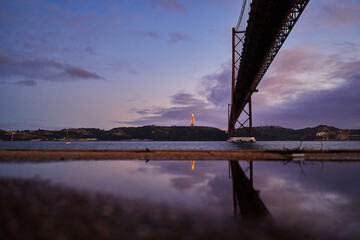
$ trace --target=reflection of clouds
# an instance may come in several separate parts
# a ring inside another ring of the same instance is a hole
[[[142,173],[146,173],[150,174],[153,173],[155,174],[159,172],[160,167],[159,166],[149,165],[151,164],[144,165],[144,166],[140,164],[137,168],[132,171],[133,174]]]
[[[196,171],[192,171],[190,167],[190,161],[151,161],[147,163],[143,161],[76,161],[65,162],[30,164],[0,164],[0,176],[18,176],[27,177],[38,176],[49,179],[53,182],[91,190],[112,193],[140,203],[136,210],[141,211],[141,206],[151,204],[152,213],[158,211],[154,206],[166,207],[172,211],[181,209],[190,210],[190,218],[199,219],[199,212],[203,212],[210,216],[214,215],[231,222],[233,210],[231,181],[228,177],[228,163],[224,161],[197,161]],[[298,239],[360,239],[360,227],[359,180],[360,163],[324,163],[324,169],[309,166],[304,168],[305,174],[299,178],[300,170],[297,165],[289,164],[285,166],[277,162],[254,162],[254,187],[261,190],[260,197],[273,216],[278,226],[284,229],[292,236],[298,236]],[[257,222],[255,227],[250,228],[249,235],[253,236],[254,228],[267,230],[271,227],[262,225]],[[248,166],[247,162],[242,162],[244,169]],[[224,222],[220,219],[216,224]],[[294,239],[290,237],[285,239]]]
[[[169,175],[169,181],[172,188],[184,194],[194,193],[202,204],[202,208],[206,208],[210,211],[219,213],[232,214],[232,195],[231,182],[229,179],[227,174],[228,170],[228,163],[225,161],[220,162],[206,161],[198,161],[196,171],[190,170],[189,165],[190,161],[177,162],[175,161],[165,162],[155,161],[151,161],[144,167],[137,168],[139,172],[145,172],[152,171],[152,173],[162,175]],[[142,169],[148,167],[148,169]]]
[[[202,161],[198,161],[196,171],[192,171],[189,167],[190,161],[171,161],[167,162],[161,161],[152,161],[147,163],[158,167],[157,170],[161,173],[168,173],[178,175],[190,176],[198,178],[202,178],[204,179],[217,174],[222,173],[227,171],[227,162]]]
[[[282,162],[256,162],[254,165],[255,182],[259,182],[258,186],[262,189],[263,184],[265,184],[263,177],[266,176],[277,176],[284,181],[291,181],[295,184],[301,184],[302,188],[309,189],[313,192],[331,192],[343,196],[350,201],[360,206],[360,188],[354,186],[360,183],[360,164],[353,162],[342,163],[340,162],[324,162],[323,164],[307,163],[302,165],[304,171],[302,175],[299,165],[291,163],[284,166]],[[276,184],[281,184],[281,182],[277,182]]]
[[[352,208],[351,201],[344,196],[340,194],[332,192],[318,191],[307,188],[301,184],[294,181],[282,178],[278,176],[259,176],[261,184],[261,195],[264,201],[269,208],[275,218],[288,229],[294,229],[301,226],[300,232],[304,233],[315,234],[324,237],[339,236],[342,234],[346,234],[345,229],[341,227],[351,222],[358,221],[359,216],[350,216],[345,209]]]
[[[287,180],[275,176],[271,176],[266,179],[266,185],[261,187],[262,193],[266,194],[267,199],[271,202],[277,205],[282,208],[284,200],[291,204],[291,209],[297,208],[300,211],[322,212],[325,213],[333,210],[334,206],[338,206],[342,207],[347,205],[351,202],[343,196],[332,192],[319,192],[306,189],[298,183]]]
[[[352,183],[358,183],[358,167],[352,164],[344,164],[326,163],[323,170],[320,166],[304,166],[304,175],[299,178],[300,170],[297,165],[289,164],[283,167],[282,163],[266,162],[256,162],[254,168],[254,174],[255,188],[261,190],[260,197],[268,208],[278,224],[290,234],[300,235],[299,240],[303,237],[310,236],[320,239],[332,239],[353,238],[360,235],[356,228],[360,226],[359,193]],[[228,162],[198,161],[196,171],[192,171],[189,165],[191,161],[175,162],[160,162],[150,161],[146,166],[152,174],[166,175],[168,191],[162,194],[172,194],[176,192],[177,196],[186,196],[197,203],[191,203],[213,214],[232,215],[232,196],[231,181],[228,177]],[[245,162],[241,162],[245,169],[249,165]],[[168,202],[171,205],[180,203]]]
[[[172,184],[175,188],[179,190],[183,190],[195,187],[195,185],[204,181],[205,179],[200,178],[188,177],[175,177],[170,180]]]
[[[208,195],[212,197],[213,201],[217,203],[222,209],[227,209],[228,213],[231,213],[233,205],[232,200],[232,196],[231,179],[225,174],[220,174],[209,180],[209,181],[207,185],[209,192],[208,190]]]

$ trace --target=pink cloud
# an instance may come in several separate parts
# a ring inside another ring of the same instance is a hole
[[[344,1],[340,1],[336,3],[332,2],[327,3],[321,6],[321,12],[319,17],[318,15],[318,19],[322,19],[321,21],[323,20],[325,25],[349,25],[353,24],[360,23],[360,2],[355,0],[346,0]]]
[[[62,63],[54,60],[44,58],[38,59],[25,59],[21,61],[15,61],[10,57],[4,54],[0,54],[0,75],[4,78],[10,78],[14,76],[25,78],[17,83],[29,86],[32,82],[28,80],[62,81],[69,81],[85,79],[88,80],[88,79],[105,80],[105,78],[101,76],[96,73],[83,68],[78,66],[74,66],[66,63]]]
[[[346,77],[339,75],[342,70],[340,66],[344,66],[344,63],[350,61],[352,54],[359,51],[356,46],[346,44],[339,49],[341,53],[330,54],[325,52],[318,45],[306,45],[295,48],[287,49],[283,49],[279,54],[266,74],[260,84],[258,88],[260,92],[255,94],[259,104],[264,106],[275,105],[298,99],[305,93],[316,91],[325,91],[339,87],[347,81]]]

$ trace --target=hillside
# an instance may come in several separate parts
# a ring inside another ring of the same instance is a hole
[[[16,141],[42,140],[55,141],[65,141],[67,136],[67,130],[70,141],[81,140],[85,141],[98,140],[113,141],[136,140],[170,141],[221,141],[227,139],[227,134],[223,131],[217,128],[196,126],[195,127],[175,126],[168,127],[158,126],[144,126],[142,127],[121,127],[112,129],[108,131],[94,128],[87,128],[55,130],[38,130],[32,131],[28,130],[22,131],[8,131],[0,130],[0,140],[10,140],[12,139]]]
[[[335,127],[323,125],[321,125],[311,128],[306,128],[297,130],[275,126],[262,126],[253,128],[253,136],[259,141],[332,141],[336,140],[340,141],[351,140],[360,140],[360,130],[348,130],[340,129]],[[237,136],[248,136],[248,129],[242,129],[238,131]]]
[[[38,130],[12,131],[0,130],[0,140],[7,141],[11,140],[18,141],[65,141],[67,137],[67,132],[71,141],[92,141],[96,140],[109,141],[149,140],[152,141],[225,141],[227,138],[227,133],[217,128],[196,126],[195,127],[183,126],[173,126],[169,127],[159,126],[144,126],[142,127],[120,127],[109,130],[104,130],[93,128],[86,128],[54,130]],[[312,128],[306,128],[297,130],[275,126],[262,126],[253,128],[253,134],[258,141],[295,141],[334,140],[360,140],[360,130],[346,130],[324,125],[320,125]],[[236,136],[248,136],[247,129],[240,129]]]

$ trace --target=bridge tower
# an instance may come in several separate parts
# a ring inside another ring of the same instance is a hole
[[[244,40],[246,35],[246,31],[239,31],[232,27],[232,79],[231,98],[231,102],[234,103],[234,99],[236,83],[238,77],[239,71],[239,66],[241,59],[241,48],[244,43]],[[252,115],[251,94],[247,103],[248,107],[248,111],[245,110],[245,108],[241,111],[247,116],[242,122],[238,119],[235,119],[235,107],[233,103],[229,105],[230,110],[229,111],[229,125],[230,125],[228,134],[228,138],[235,137],[236,131],[236,122],[240,125],[238,129],[241,128],[246,128],[246,124],[248,123],[248,127],[249,137],[253,137],[252,130]],[[258,92],[255,90],[251,92]]]

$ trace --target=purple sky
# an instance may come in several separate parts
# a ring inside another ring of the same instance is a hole
[[[5,0],[0,3],[0,129],[56,129],[74,127],[93,127],[106,129],[121,126],[158,125],[190,125],[191,113],[195,113],[196,125],[212,126],[225,129],[227,125],[227,105],[230,100],[231,29],[236,23],[243,1],[227,0],[127,0],[81,1]],[[255,125],[278,125],[295,129],[322,124],[332,125],[342,128],[360,128],[360,0],[311,0],[306,9],[258,87],[259,91],[253,98],[253,120]]]

